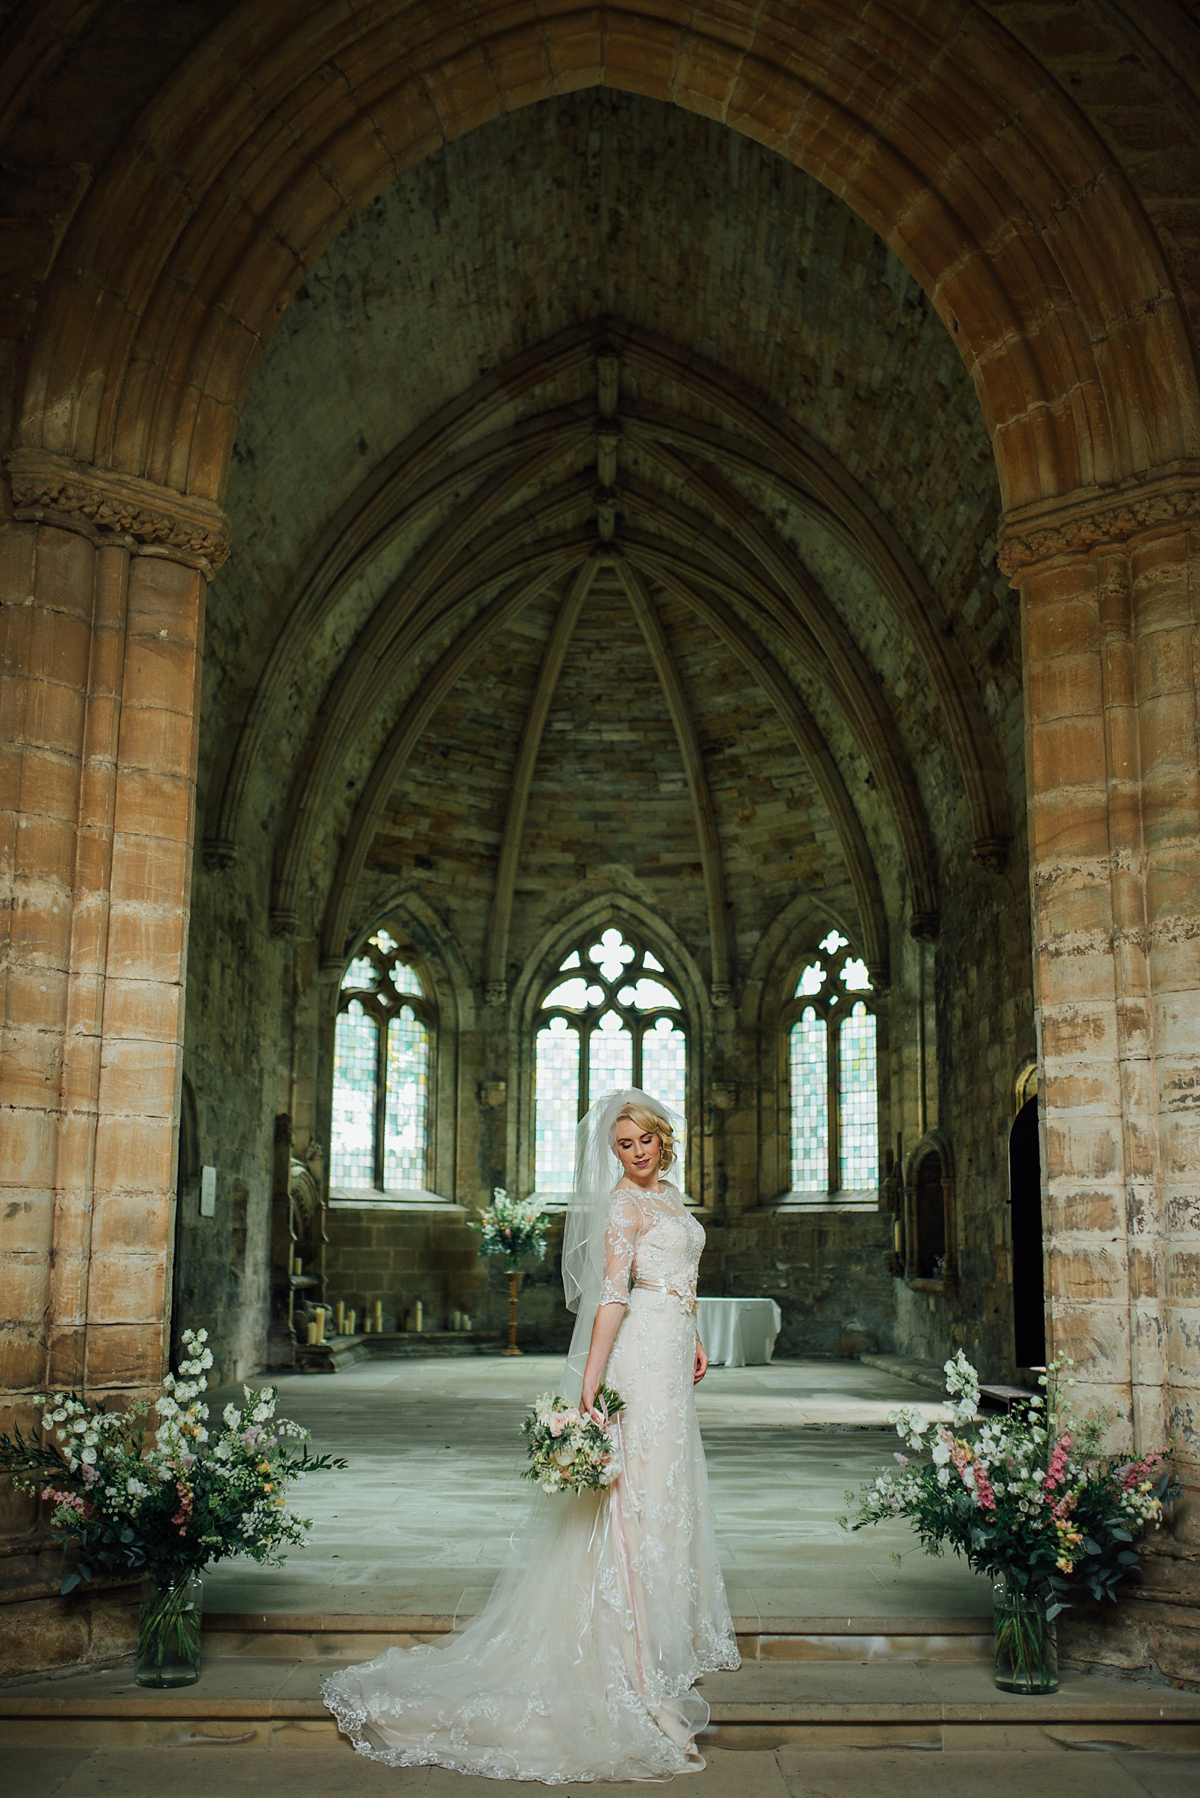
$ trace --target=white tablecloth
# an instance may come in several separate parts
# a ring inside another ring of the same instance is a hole
[[[696,1324],[698,1333],[711,1363],[715,1365],[740,1366],[770,1362],[782,1318],[779,1306],[774,1300],[766,1298],[701,1298],[697,1302]]]

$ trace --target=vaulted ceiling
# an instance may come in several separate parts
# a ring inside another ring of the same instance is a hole
[[[800,889],[848,928],[882,979],[894,927],[934,931],[948,869],[1001,866],[1021,810],[1019,662],[1014,602],[991,554],[998,502],[987,434],[956,350],[913,281],[863,223],[797,169],[716,125],[649,101],[601,92],[563,97],[489,124],[420,165],[357,219],[313,271],[266,351],[242,421],[227,501],[238,552],[213,583],[209,614],[202,782],[208,864],[254,864],[277,927],[312,924],[331,963],[342,957],[375,894],[404,881],[436,887],[483,979],[502,984],[526,953],[544,907],[605,878],[636,882],[704,952],[714,988],[728,985],[772,916]]]

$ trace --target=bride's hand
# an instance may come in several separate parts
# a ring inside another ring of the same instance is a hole
[[[702,1344],[697,1336],[694,1360],[694,1383],[698,1383],[705,1375],[708,1369],[709,1361]]]
[[[580,1413],[585,1419],[591,1417],[595,1407],[596,1397],[600,1382],[594,1379],[589,1379],[585,1373],[580,1404]]]

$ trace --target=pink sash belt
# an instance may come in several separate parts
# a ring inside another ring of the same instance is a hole
[[[695,1291],[691,1289],[679,1289],[664,1282],[635,1278],[633,1287],[659,1291],[670,1294],[678,1300],[685,1314],[690,1315],[695,1314],[697,1301]]]

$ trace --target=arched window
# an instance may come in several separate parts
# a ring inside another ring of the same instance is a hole
[[[542,1192],[566,1191],[573,1179],[576,1124],[594,1098],[615,1087],[639,1085],[683,1113],[686,1104],[688,1040],[679,992],[669,973],[644,944],[627,940],[617,928],[583,940],[566,956],[546,986],[535,1020],[535,1186]]]
[[[387,929],[379,929],[349,965],[341,983],[335,1036],[330,1166],[330,1185],[345,1190],[403,1191],[424,1189],[427,1183],[427,1149],[433,1015],[422,980]]]
[[[784,1016],[788,1039],[791,1157],[791,1189],[801,1194],[867,1190],[877,1186],[879,1169],[876,1023],[866,964],[848,953],[848,940],[832,929],[818,946],[821,953],[803,968]]]

